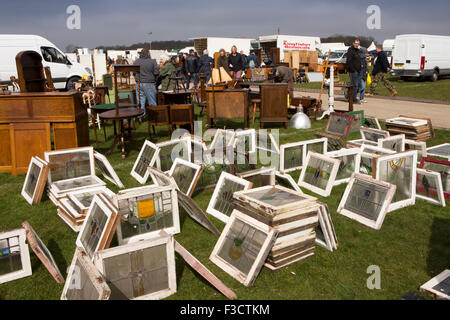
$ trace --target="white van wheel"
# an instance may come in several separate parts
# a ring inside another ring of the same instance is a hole
[[[431,81],[433,82],[437,81],[439,76],[437,71],[434,71],[431,77]]]
[[[66,90],[69,90],[71,88],[76,88],[74,87],[75,83],[77,83],[80,79],[81,81],[81,78],[76,76],[70,78],[69,79],[66,84]]]

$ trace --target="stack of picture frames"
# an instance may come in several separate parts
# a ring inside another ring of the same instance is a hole
[[[338,207],[337,212],[347,217],[357,221],[371,228],[378,230],[381,228],[389,207],[396,191],[396,186],[392,184],[374,179],[369,176],[357,173],[354,173],[351,178],[346,188],[340,203]]]
[[[24,184],[22,189],[21,194],[26,200],[29,204],[34,205],[39,203],[41,199],[47,182],[49,167],[47,162],[43,160],[38,157],[32,157],[29,165]]]
[[[318,212],[319,204],[316,198],[295,191],[278,185],[267,186],[234,193],[233,198],[235,209],[239,214],[243,214],[255,220],[266,228],[274,228],[277,232],[278,236],[273,245],[269,249],[268,255],[264,265],[272,270],[276,270],[314,255],[316,235],[315,230],[319,223]],[[227,249],[232,245],[231,241],[237,242],[241,239],[246,239],[245,235],[237,234],[226,236],[231,240],[228,244]],[[232,227],[229,219],[226,229],[222,232],[222,237],[228,228]],[[230,248],[230,259],[224,258],[229,261],[240,259],[233,259]],[[240,247],[238,242],[234,247]]]
[[[450,270],[446,269],[438,275],[434,277],[420,287],[420,291],[425,292],[433,296],[437,299],[442,300],[450,300]]]
[[[309,152],[306,158],[305,164],[302,170],[298,181],[298,185],[324,197],[328,197],[331,193],[339,168],[341,160],[325,155],[313,152]]]
[[[432,158],[427,157],[423,157],[420,164],[420,169],[430,170],[439,173],[440,175],[445,199],[450,199],[450,161],[440,160]]]
[[[324,137],[324,138],[308,140],[297,142],[284,144],[280,146],[280,169],[279,171],[287,173],[297,170],[301,170],[303,167],[307,156],[310,151],[317,153],[323,154],[327,152],[329,142],[328,138]]]
[[[424,118],[413,116],[400,116],[395,118],[387,119],[386,124],[387,130],[394,135],[399,134],[405,134],[406,138],[411,140],[422,141],[426,141],[434,137],[434,132],[430,118]]]
[[[334,227],[329,210],[327,205],[321,202],[319,207],[318,212],[319,223],[315,229],[316,237],[315,243],[325,248],[330,251],[337,250],[338,244],[337,236]]]
[[[378,180],[383,181],[396,186],[396,190],[394,196],[390,205],[389,204],[388,212],[407,206],[414,205],[416,197],[416,180],[417,158],[417,151],[413,150],[404,152],[381,156],[373,159],[373,171],[372,176]]]
[[[343,183],[348,183],[353,173],[358,173],[360,169],[361,157],[361,148],[351,148],[343,149],[326,153],[327,156],[340,160],[339,168],[333,185],[339,185]]]
[[[95,252],[108,248],[114,235],[120,219],[120,213],[117,207],[109,200],[101,194],[96,194],[93,199],[88,211],[85,221],[81,228],[76,241],[76,245],[84,250],[90,259],[93,259]]]

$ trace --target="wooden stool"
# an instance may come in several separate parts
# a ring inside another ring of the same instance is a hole
[[[251,101],[253,108],[253,116],[252,121],[253,125],[255,121],[256,109],[258,104],[260,107],[261,101],[261,99],[252,99]]]
[[[156,106],[147,106],[146,108],[148,116],[148,131],[150,138],[151,136],[151,129],[149,128],[153,127],[154,134],[156,134],[155,126],[159,126],[166,125],[168,126],[169,139],[171,136],[172,128],[170,120],[169,111],[169,105],[160,105]]]
[[[192,104],[173,104],[175,105],[170,105],[169,110],[170,123],[172,127],[178,125],[189,125],[190,127],[190,132],[193,133],[194,124],[194,120],[193,113],[194,108]]]

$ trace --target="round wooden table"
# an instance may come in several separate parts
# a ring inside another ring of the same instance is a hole
[[[135,143],[131,135],[131,119],[140,116],[144,114],[144,111],[142,109],[134,108],[119,108],[121,109],[107,111],[99,115],[100,119],[104,121],[111,120],[115,122],[118,121],[120,124],[120,132],[118,133],[114,124],[114,138],[113,143],[110,149],[106,154],[106,157],[110,155],[118,143],[121,142],[122,150],[122,156],[123,160],[126,157],[125,152],[125,139],[132,144],[137,148]],[[124,120],[128,120],[128,133],[125,132],[124,125]]]

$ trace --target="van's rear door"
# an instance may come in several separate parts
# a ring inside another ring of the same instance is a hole
[[[422,42],[420,37],[398,37],[395,41],[395,45],[393,55],[393,69],[408,70],[416,70],[420,69],[421,49]]]

